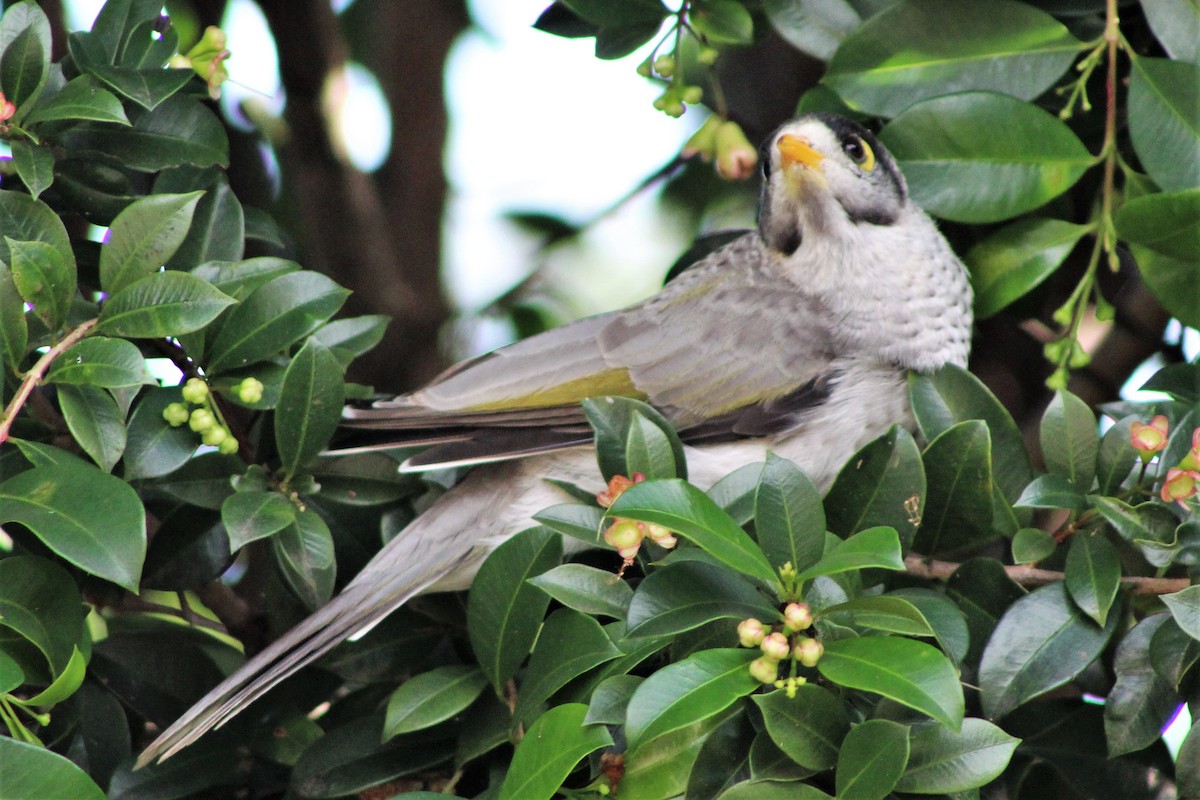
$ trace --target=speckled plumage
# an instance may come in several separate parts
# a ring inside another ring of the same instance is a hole
[[[820,487],[827,487],[852,452],[897,423],[912,426],[905,383],[907,370],[929,371],[947,363],[966,365],[971,323],[971,293],[964,269],[927,215],[908,200],[903,178],[891,157],[868,132],[837,116],[809,115],[785,125],[764,144],[764,188],[759,227],[696,264],[643,303],[550,331],[461,365],[414,394],[346,413],[349,425],[379,432],[386,442],[433,444],[411,467],[428,468],[453,463],[484,463],[388,544],[336,598],[266,649],[197,704],[147,749],[140,763],[171,754],[238,711],[283,678],[423,591],[464,588],[495,544],[529,525],[533,513],[563,499],[546,477],[602,488],[578,401],[587,395],[632,393],[662,409],[685,440],[691,480],[704,488],[737,467],[763,460],[768,450],[796,461]]]

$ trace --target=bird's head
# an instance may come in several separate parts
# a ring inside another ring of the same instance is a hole
[[[893,158],[870,132],[851,120],[832,114],[807,114],[785,124],[764,142],[760,162],[764,173],[759,228],[767,245],[790,256],[807,236],[846,236],[851,226],[895,224],[908,202],[906,183]]]

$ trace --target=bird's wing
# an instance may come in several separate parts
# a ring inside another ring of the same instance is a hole
[[[412,469],[471,464],[535,454],[588,443],[592,435],[579,404],[584,398],[603,395],[633,396],[660,407],[685,438],[711,440],[774,433],[791,426],[800,413],[827,395],[835,353],[829,315],[819,302],[773,272],[770,259],[756,234],[747,235],[720,249],[672,281],[658,295],[625,310],[599,315],[538,335],[456,366],[419,392],[346,412],[345,425],[361,432],[338,449],[429,446],[405,464]]]

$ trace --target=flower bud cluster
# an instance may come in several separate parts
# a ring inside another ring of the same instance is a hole
[[[726,180],[745,180],[753,174],[757,164],[758,154],[738,123],[713,115],[704,124],[686,143],[681,154],[684,158],[699,156],[704,162],[714,162],[717,173]]]
[[[647,538],[662,547],[669,549],[677,545],[677,538],[674,532],[664,526],[617,517],[604,533],[604,539],[609,545],[613,546],[625,561],[626,565],[630,564],[638,552],[642,541]],[[632,486],[647,480],[643,473],[634,473],[631,479],[621,475],[613,475],[606,489],[596,495],[596,502],[604,508],[609,508],[622,493]]]
[[[180,427],[185,424],[194,432],[200,435],[201,441],[206,445],[217,448],[222,454],[235,454],[238,449],[238,442],[220,416],[213,401],[211,390],[204,380],[195,377],[187,380],[180,390],[184,402],[169,403],[162,412],[163,419],[172,427]],[[242,402],[255,403],[262,399],[263,383],[254,378],[246,378],[231,389]]]
[[[666,54],[650,56],[637,66],[638,75],[648,78],[656,76],[668,81],[665,91],[653,102],[654,108],[676,118],[684,114],[688,105],[696,105],[702,101],[704,93],[702,87],[684,83],[674,55]],[[716,51],[709,48],[704,48],[699,59],[701,63],[710,64],[715,60]]]
[[[1191,447],[1175,466],[1169,468],[1160,490],[1160,498],[1165,502],[1175,502],[1186,509],[1189,501],[1200,492],[1200,426],[1192,431]],[[1169,435],[1169,420],[1163,415],[1156,415],[1149,424],[1133,421],[1130,431],[1130,444],[1138,453],[1143,463],[1148,463],[1167,446]]]
[[[739,643],[744,648],[758,647],[763,654],[751,663],[749,669],[752,676],[761,683],[768,684],[787,690],[789,696],[794,696],[796,687],[805,683],[805,678],[795,676],[779,679],[779,667],[783,661],[791,659],[806,667],[815,667],[823,653],[823,646],[819,640],[804,634],[813,624],[813,616],[808,604],[791,602],[783,610],[779,630],[773,630],[758,619],[748,618],[739,623],[737,630]]]

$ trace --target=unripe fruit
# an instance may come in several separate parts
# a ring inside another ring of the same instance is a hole
[[[783,611],[786,629],[790,632],[802,631],[808,628],[812,625],[813,619],[811,611],[807,604],[793,602],[788,604]]]
[[[216,424],[215,417],[206,409],[200,408],[192,411],[189,417],[188,424],[189,428],[195,432],[202,434],[212,428]]]
[[[771,684],[775,682],[778,672],[778,661],[773,660],[764,656],[756,659],[750,664],[749,669],[751,676],[760,682],[766,684]]]
[[[644,532],[637,523],[631,520],[620,520],[612,525],[605,531],[604,538],[607,543],[614,547],[623,558],[633,558],[638,551],[641,542],[644,536]]]
[[[744,647],[757,647],[763,640],[766,634],[766,630],[761,622],[754,618],[747,618],[738,625],[737,631],[739,639],[739,643]]]
[[[217,447],[223,443],[229,437],[227,431],[222,427],[218,426],[214,426],[205,431],[202,435],[202,440],[205,445]]]
[[[810,667],[816,666],[823,653],[823,646],[821,642],[816,639],[805,637],[795,646],[794,652],[796,659],[805,666]]]
[[[778,632],[773,632],[764,637],[763,641],[760,643],[760,647],[765,657],[770,658],[777,661],[786,658],[790,652],[790,648],[787,638],[782,634]]]
[[[252,377],[247,377],[242,380],[236,388],[236,394],[239,400],[245,403],[252,404],[261,401],[263,394],[264,386],[262,382]]]
[[[202,380],[198,378],[190,378],[184,385],[181,390],[182,398],[188,402],[195,404],[203,403],[209,394],[209,389],[206,383]]]
[[[673,74],[676,66],[674,57],[667,55],[661,55],[656,58],[653,63],[654,71],[663,77],[670,78]]]
[[[162,415],[165,421],[172,427],[179,427],[189,421],[189,412],[186,406],[182,403],[171,403],[164,408]]]
[[[239,447],[238,442],[236,438],[232,436],[227,436],[218,446],[218,450],[221,454],[230,455],[237,454]]]

